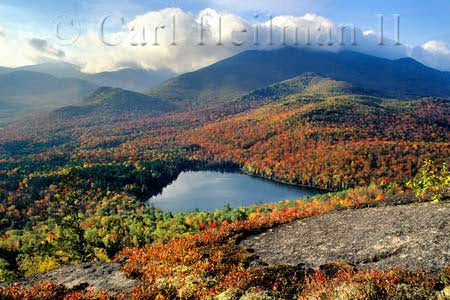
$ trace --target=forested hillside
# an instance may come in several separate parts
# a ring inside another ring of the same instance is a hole
[[[11,71],[4,74],[0,74],[0,117],[9,117],[31,112],[43,112],[81,101],[85,97],[91,94],[97,87],[92,83],[78,79],[70,78],[59,78],[46,74],[34,72],[22,71]]]
[[[149,90],[148,94],[196,106],[215,101],[220,102],[245,94],[253,90],[306,73],[316,73],[336,80],[343,81],[396,98],[414,98],[428,96],[448,96],[450,92],[450,78],[449,73],[435,70],[425,66],[412,59],[390,60],[350,51],[331,52],[314,50],[306,48],[285,47],[277,50],[265,51],[258,50],[246,51],[212,65],[190,73],[183,74],[167,81],[161,85]]]
[[[135,298],[164,299],[201,299],[226,292],[235,287],[241,295],[258,287],[273,294],[276,299],[288,299],[303,290],[304,275],[311,275],[310,288],[321,282],[321,274],[300,268],[248,270],[248,254],[233,243],[239,236],[339,208],[383,201],[394,195],[402,195],[423,186],[410,180],[431,172],[435,191],[444,200],[449,177],[447,166],[450,155],[450,101],[448,97],[394,97],[380,91],[384,84],[360,85],[337,78],[310,73],[298,74],[294,72],[240,87],[226,100],[205,102],[197,109],[166,97],[163,92],[148,96],[119,89],[101,88],[83,102],[50,113],[15,121],[0,129],[0,282],[68,265],[91,261],[125,260],[125,272],[143,281],[143,287],[132,292]],[[330,193],[310,199],[244,208],[226,208],[215,212],[169,213],[142,204],[151,196],[156,194],[182,171],[201,169],[239,169],[246,173],[293,184],[328,189]],[[352,273],[351,278],[371,278],[382,289],[388,289],[383,280],[416,287],[423,284],[425,293],[434,293],[431,279],[420,273],[404,274],[395,271],[378,274]],[[33,293],[52,291],[67,295],[76,292],[49,285],[37,287]],[[179,90],[180,94],[197,101],[198,94]],[[287,278],[294,278],[297,291],[290,290]],[[77,299],[94,296],[81,293]],[[438,95],[449,87],[440,86]],[[0,289],[0,297],[10,292]],[[414,86],[413,93],[420,90],[421,86]]]

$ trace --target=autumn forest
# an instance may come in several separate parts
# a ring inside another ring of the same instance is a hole
[[[448,187],[450,99],[443,96],[397,98],[393,95],[313,73],[304,74],[254,89],[246,93],[205,103],[174,101],[168,106],[159,102],[150,108],[134,104],[144,101],[117,90],[100,90],[90,103],[1,122],[0,134],[0,282],[5,282],[70,265],[93,261],[100,262],[125,261],[123,268],[127,275],[143,282],[128,294],[72,290],[47,282],[29,289],[0,287],[0,299],[216,299],[232,299],[252,293],[268,297],[239,299],[306,299],[315,293],[329,293],[333,282],[351,282],[358,290],[373,289],[372,299],[390,293],[401,296],[400,285],[408,286],[424,299],[436,294],[436,283],[449,285],[449,269],[436,276],[396,270],[375,272],[354,270],[344,264],[331,276],[320,271],[292,267],[246,269],[251,255],[234,242],[240,237],[285,223],[337,209],[386,201],[397,195],[414,195],[418,179],[425,166],[439,178],[440,193]],[[165,212],[143,203],[150,197],[157,194],[185,170],[233,170],[286,183],[323,189],[326,193],[310,198],[241,208],[228,207],[212,212]],[[439,202],[447,200],[445,192]],[[224,293],[235,293],[227,298]]]

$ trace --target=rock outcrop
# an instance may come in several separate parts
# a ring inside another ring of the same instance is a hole
[[[432,272],[436,272],[450,264],[450,203],[417,203],[408,205],[377,207],[362,209],[350,209],[333,212],[301,220],[272,229],[258,235],[247,237],[240,244],[252,251],[258,259],[252,263],[254,266],[287,264],[294,265],[304,263],[307,267],[316,268],[329,262],[346,261],[353,264],[359,269],[389,269],[395,266],[412,270],[425,269]]]
[[[127,292],[131,290],[134,286],[138,284],[138,281],[127,278],[124,272],[120,269],[121,265],[118,263],[84,263],[79,265],[69,266],[29,277],[22,280],[16,283],[26,286],[31,286],[34,284],[38,284],[43,281],[50,281],[54,283],[62,285],[70,289],[79,290],[87,290],[91,289],[108,291],[110,293]]]

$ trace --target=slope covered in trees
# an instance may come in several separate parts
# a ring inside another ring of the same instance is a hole
[[[167,99],[196,105],[208,103],[225,101],[249,92],[253,90],[309,72],[316,73],[335,80],[344,81],[397,98],[410,98],[430,96],[450,96],[450,77],[448,72],[442,72],[425,66],[412,59],[390,60],[350,51],[332,52],[315,50],[304,48],[285,47],[280,49],[267,51],[259,50],[246,51],[202,69],[173,78],[150,90],[149,94]]]
[[[231,286],[242,284],[250,289],[252,273],[240,265],[245,261],[238,250],[223,259],[224,242],[240,233],[247,233],[341,207],[382,200],[388,195],[408,190],[406,183],[416,175],[426,160],[433,160],[437,166],[449,161],[450,153],[449,141],[450,103],[448,98],[430,97],[410,100],[387,98],[372,90],[367,90],[350,83],[311,74],[303,75],[251,91],[245,95],[219,103],[214,102],[197,109],[175,110],[156,114],[138,109],[128,109],[130,104],[155,99],[114,89],[103,89],[83,105],[95,108],[92,112],[69,118],[55,118],[51,114],[17,121],[0,129],[0,279],[49,270],[65,264],[73,264],[85,261],[109,261],[119,253],[131,257],[125,269],[146,282],[144,293],[150,296],[172,296],[177,282],[171,282],[168,290],[154,285],[158,279],[181,275],[183,269],[194,277],[203,274],[190,295],[194,298],[225,291]],[[236,168],[252,174],[286,182],[342,191],[312,200],[236,209],[225,208],[221,211],[184,214],[165,213],[142,205],[143,201],[174,179],[179,172],[186,169]],[[212,279],[224,284],[205,288]],[[143,247],[157,241],[172,241],[166,244]],[[107,107],[112,106],[118,113],[111,114]],[[155,264],[148,261],[148,257],[156,257]],[[388,273],[381,276],[404,277]],[[277,273],[274,278],[285,278]],[[250,281],[240,282],[240,277]]]
[[[79,117],[85,115],[108,114],[112,114],[121,115],[125,113],[137,113],[146,114],[167,112],[175,109],[175,105],[167,101],[157,98],[138,93],[117,88],[102,87],[98,89],[91,95],[75,105],[65,107],[58,109],[51,114],[52,117],[61,118]]]
[[[209,124],[192,132],[189,142],[199,144],[203,155],[214,160],[229,160],[242,164],[247,172],[292,183],[335,189],[339,189],[359,185],[366,185],[372,182],[383,183],[402,181],[414,175],[422,160],[426,158],[441,160],[448,157],[448,130],[449,102],[445,100],[429,99],[407,102],[399,102],[363,96],[332,96],[324,99],[296,97],[262,107],[248,113],[244,113],[213,124]]]
[[[7,117],[17,115],[18,113],[42,111],[46,111],[81,101],[84,98],[93,92],[97,87],[92,83],[80,79],[68,78],[59,78],[46,74],[36,72],[22,71],[14,71],[0,75],[0,102],[7,104],[12,108],[8,110],[0,108],[0,113]]]

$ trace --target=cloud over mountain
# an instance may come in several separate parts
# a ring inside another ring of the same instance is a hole
[[[57,58],[61,58],[65,57],[65,52],[61,50],[53,48],[46,40],[43,39],[33,38],[29,40],[29,45],[36,50],[42,54],[52,56]]]
[[[247,19],[232,13],[222,13],[210,8],[204,9],[195,14],[176,8],[168,8],[160,10],[151,11],[122,22],[119,16],[112,16],[104,22],[104,36],[99,35],[99,26],[93,26],[82,32],[81,36],[73,45],[62,47],[55,45],[48,39],[27,37],[27,47],[17,51],[9,51],[9,56],[16,56],[16,61],[26,61],[41,62],[47,60],[62,60],[79,65],[87,72],[111,71],[128,67],[139,67],[152,70],[167,69],[179,73],[192,71],[245,50],[254,49],[273,49],[287,45],[323,49],[334,51],[346,49],[392,59],[410,56],[439,69],[450,70],[448,47],[437,41],[432,41],[420,47],[413,47],[404,45],[396,46],[394,42],[385,37],[384,46],[378,45],[378,33],[372,30],[353,30],[351,24],[339,24],[325,17],[309,13],[300,16],[290,15],[283,15],[270,18],[266,16],[257,16]],[[18,44],[23,45],[23,38],[15,37],[8,47],[15,44],[15,49],[19,49]],[[231,10],[223,3],[224,9]],[[219,4],[221,0],[212,0]],[[357,45],[351,45],[354,40]]]
[[[425,43],[419,47],[416,47],[413,51],[411,55],[415,58],[427,65],[428,65],[434,68],[445,70],[450,70],[450,49],[449,45],[440,41],[432,40]]]
[[[185,72],[194,70],[245,50],[254,49],[273,49],[287,45],[296,46],[315,47],[335,51],[345,48],[389,58],[396,58],[407,56],[408,49],[404,46],[395,46],[393,41],[386,40],[385,46],[378,46],[378,37],[374,34],[365,35],[357,28],[355,32],[357,45],[352,45],[352,29],[348,24],[344,32],[344,38],[341,42],[341,24],[337,24],[331,20],[314,14],[306,14],[302,16],[292,16],[286,15],[264,20],[247,20],[233,14],[220,13],[212,9],[205,9],[195,15],[177,8],[170,8],[157,11],[153,11],[136,17],[125,25],[123,32],[114,32],[105,36],[106,43],[121,45],[109,46],[102,43],[97,33],[92,30],[83,35],[68,55],[82,65],[87,72],[96,72],[106,69],[115,69],[132,65],[153,69],[168,68],[176,72]],[[328,38],[331,30],[331,40]]]

